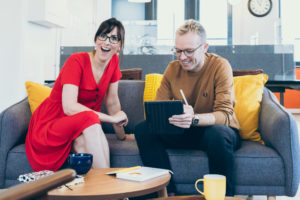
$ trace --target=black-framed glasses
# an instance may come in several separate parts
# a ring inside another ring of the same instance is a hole
[[[118,36],[116,35],[107,36],[106,34],[102,33],[96,38],[102,41],[107,41],[105,40],[109,39],[109,42],[113,44],[117,44],[120,40]]]
[[[186,54],[184,55],[188,57],[189,57],[193,56],[194,52],[199,48],[205,44],[203,43],[201,44],[197,47],[193,49],[184,49],[186,50],[177,49],[175,46],[172,50],[172,51],[178,58],[181,54],[182,53]]]

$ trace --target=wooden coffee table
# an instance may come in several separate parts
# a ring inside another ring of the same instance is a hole
[[[49,191],[48,194],[47,199],[63,200],[72,199],[72,200],[81,199],[89,200],[94,199],[100,200],[101,199],[120,199],[130,197],[135,197],[157,192],[159,197],[167,197],[167,192],[166,187],[170,181],[171,175],[169,174],[165,175],[146,181],[140,182],[118,179],[113,176],[104,174],[111,171],[117,170],[120,168],[107,168],[103,169],[92,169],[84,176],[85,182],[83,183],[72,186],[70,186],[71,190],[65,187]]]

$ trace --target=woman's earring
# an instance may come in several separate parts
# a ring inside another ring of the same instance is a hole
[[[95,45],[94,50],[96,50],[97,49]]]

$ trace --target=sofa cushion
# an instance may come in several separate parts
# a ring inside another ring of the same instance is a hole
[[[236,172],[237,176],[236,177],[237,185],[262,185],[279,186],[283,186],[285,182],[284,177],[284,168],[283,161],[276,151],[259,143],[251,141],[242,141],[242,145],[240,149],[235,152],[235,159]],[[174,178],[175,183],[189,183],[194,182],[198,179],[202,177],[209,172],[208,164],[208,160],[205,152],[196,150],[169,149],[168,152],[170,159],[171,165],[173,170],[176,175]]]
[[[276,186],[285,186],[285,179],[284,164],[282,159],[278,153],[273,149],[259,143],[251,141],[242,141],[242,147],[235,152],[236,174],[236,185],[253,185],[257,186],[261,185]]]
[[[110,150],[110,159],[111,167],[130,167],[138,165],[143,165],[141,160],[140,157],[138,148],[135,140],[131,141],[122,141],[118,140],[114,134],[106,134]]]
[[[52,89],[50,87],[37,83],[30,81],[25,82],[25,84],[28,96],[28,100],[30,105],[31,112],[33,113],[36,109],[50,94]]]

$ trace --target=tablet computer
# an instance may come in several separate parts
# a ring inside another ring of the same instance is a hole
[[[150,133],[157,134],[182,134],[184,131],[184,129],[170,124],[168,118],[169,118],[173,115],[183,114],[183,104],[181,100],[168,100],[166,101],[146,101],[145,104],[145,110],[147,127]]]

